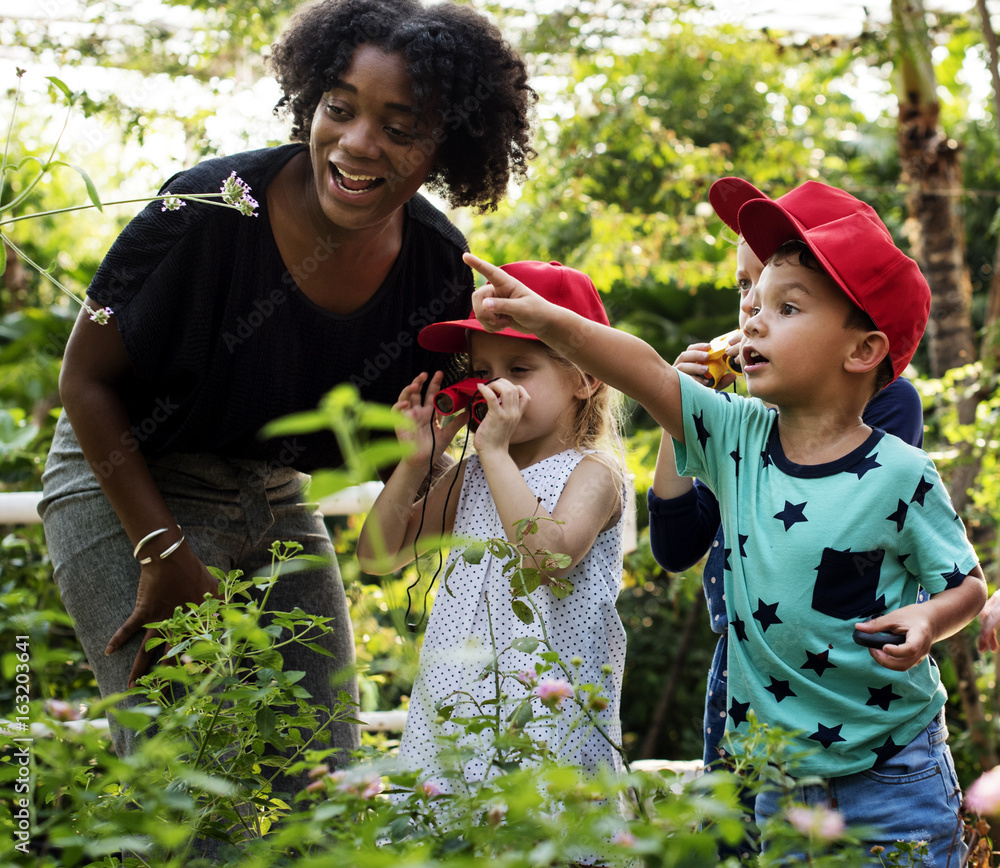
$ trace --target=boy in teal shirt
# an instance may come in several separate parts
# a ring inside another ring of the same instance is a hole
[[[675,440],[679,472],[700,477],[718,496],[728,549],[724,578],[730,625],[728,732],[746,732],[750,711],[767,724],[798,732],[795,746],[813,749],[796,774],[823,777],[825,786],[800,788],[800,801],[833,803],[849,823],[876,828],[871,842],[891,850],[897,840],[927,840],[930,866],[959,865],[964,851],[958,814],[960,795],[941,716],[946,694],[927,656],[933,643],[955,633],[978,614],[987,596],[982,571],[932,463],[923,452],[862,423],[867,400],[903,372],[926,326],[931,294],[918,268],[869,217],[858,213],[808,230],[774,201],[753,200],[738,211],[739,231],[766,267],[756,287],[740,353],[751,399],[712,391],[679,373],[639,338],[585,320],[540,298],[498,269],[467,254],[466,261],[493,282],[474,293],[475,314],[488,330],[510,326],[535,335],[583,369],[639,401]],[[902,635],[903,643],[868,649],[853,641],[855,627],[862,632]],[[777,794],[764,791],[755,805],[760,824],[779,810]],[[915,605],[919,585],[932,594],[929,602]]]

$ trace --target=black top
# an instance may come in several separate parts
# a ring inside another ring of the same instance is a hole
[[[326,432],[265,441],[257,433],[266,422],[293,412],[315,409],[323,395],[339,382],[355,383],[363,399],[391,405],[417,372],[447,367],[450,357],[424,350],[417,345],[416,333],[430,322],[465,318],[471,309],[472,273],[460,258],[468,248],[464,236],[419,193],[407,203],[401,252],[382,286],[361,309],[345,317],[323,310],[300,292],[294,276],[322,268],[331,248],[329,239],[318,238],[314,255],[291,267],[282,260],[270,228],[265,192],[269,181],[304,145],[285,145],[207,161],[172,177],[160,192],[196,193],[215,192],[234,169],[260,204],[256,218],[214,205],[191,202],[176,212],[163,212],[159,201],[151,203],[127,225],[98,269],[87,295],[111,308],[134,370],[122,393],[134,427],[122,444],[148,455],[203,452],[280,462],[305,471],[342,463],[333,434]]]

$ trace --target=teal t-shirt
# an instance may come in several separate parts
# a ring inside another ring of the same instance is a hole
[[[932,595],[959,584],[979,562],[932,461],[925,453],[878,429],[857,449],[834,463],[798,466],[785,458],[778,435],[777,414],[757,400],[711,390],[681,375],[685,444],[674,443],[679,472],[701,478],[718,497],[726,542],[724,580],[729,626],[727,731],[746,732],[748,711],[769,725],[799,732],[794,747],[815,750],[797,766],[796,775],[840,776],[868,769],[912,740],[942,708],[947,695],[929,658],[903,673],[881,667],[852,637],[855,622],[916,602],[919,585]]]

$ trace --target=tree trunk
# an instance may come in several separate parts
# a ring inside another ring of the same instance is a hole
[[[970,313],[972,285],[967,266],[965,231],[959,204],[962,191],[959,145],[940,129],[938,103],[925,15],[921,0],[892,0],[893,29],[896,39],[896,70],[900,81],[898,132],[902,182],[907,185],[907,233],[912,253],[928,281],[932,294],[931,310],[925,337],[932,377],[940,377],[949,370],[971,364],[977,360]],[[957,634],[946,646],[959,678],[958,692],[978,763],[986,769],[998,764],[993,734],[989,729],[975,682],[972,637],[965,632]],[[949,475],[948,489],[957,512],[961,513],[969,502],[969,492],[980,467],[969,442],[954,443],[960,455]],[[956,408],[960,424],[973,423],[980,395],[973,379],[957,385],[964,397]]]

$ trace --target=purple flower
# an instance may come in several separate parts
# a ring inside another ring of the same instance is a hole
[[[90,311],[89,319],[94,322],[100,325],[108,324],[110,317],[114,315],[114,312],[109,306],[100,310],[93,310],[88,308]]]
[[[161,212],[170,211],[176,211],[187,205],[180,197],[170,195],[168,190],[167,195],[162,201]]]
[[[537,683],[538,675],[535,669],[532,667],[519,671],[514,677],[522,684],[527,687],[532,687]]]

